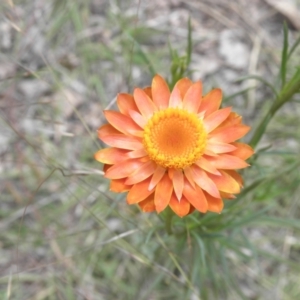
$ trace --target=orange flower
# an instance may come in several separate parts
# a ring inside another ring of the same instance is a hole
[[[138,204],[143,211],[150,212],[155,210],[159,213],[169,206],[178,216],[183,217],[196,209],[203,213],[210,211],[220,213],[223,208],[222,198],[233,199],[243,185],[242,177],[234,170],[247,167],[245,160],[253,154],[252,148],[246,144],[235,142],[248,132],[251,128],[241,123],[241,117],[232,111],[230,107],[219,109],[223,95],[221,89],[214,89],[202,98],[202,85],[200,81],[194,83],[187,78],[179,79],[171,93],[167,84],[161,76],[157,75],[153,78],[152,86],[144,89],[136,88],[133,95],[125,94],[118,94],[117,101],[120,112],[108,110],[104,112],[109,123],[99,128],[98,135],[100,139],[111,147],[98,151],[94,158],[104,164],[105,177],[111,179],[110,189],[115,192],[128,192],[127,197],[128,204]]]

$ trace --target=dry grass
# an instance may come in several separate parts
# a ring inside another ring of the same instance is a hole
[[[203,221],[198,213],[185,220],[176,219],[174,225],[188,232],[178,238],[166,236],[161,216],[140,213],[136,207],[126,205],[123,195],[116,195],[108,191],[108,183],[102,176],[101,165],[93,160],[93,153],[102,146],[96,137],[96,129],[104,122],[103,109],[114,106],[116,93],[130,91],[134,86],[148,86],[153,71],[169,77],[168,41],[182,54],[186,51],[187,17],[191,16],[194,42],[190,76],[194,79],[201,78],[207,91],[216,86],[222,87],[226,96],[225,103],[235,106],[235,110],[244,115],[245,123],[254,126],[263,112],[267,109],[273,96],[271,90],[260,82],[253,80],[236,82],[242,75],[257,74],[276,85],[282,41],[282,17],[263,1],[163,1],[45,0],[41,1],[9,0],[0,3],[0,218],[0,299],[56,300],[60,299],[214,299],[297,299],[300,294],[298,278],[300,240],[299,211],[299,99],[285,106],[271,124],[259,148],[267,148],[246,175],[248,185],[261,178],[255,189],[249,191],[235,207],[235,214],[239,218],[230,221],[226,213],[222,214],[224,230],[206,228],[194,244],[187,229],[192,222],[204,222],[208,227],[211,214]],[[290,31],[291,40],[295,39],[298,33]],[[256,220],[254,213],[265,217]]]

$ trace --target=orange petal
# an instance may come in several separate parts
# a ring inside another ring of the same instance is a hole
[[[209,160],[205,159],[205,157],[203,156],[196,162],[194,163],[202,169],[208,172],[216,175],[220,175],[220,172],[216,169],[217,168],[212,165],[214,164],[211,164]]]
[[[168,168],[168,175],[171,180],[173,180],[175,169],[173,168]]]
[[[148,189],[150,181],[150,178],[147,178],[147,179],[132,186],[127,195],[127,203],[130,204],[135,204],[140,202],[145,199],[152,194],[153,194],[153,189],[151,190]]]
[[[98,129],[98,137],[105,143],[112,147],[120,148],[122,149],[135,150],[143,148],[143,146],[142,142],[140,138],[136,137],[127,136],[117,130],[109,124],[106,124]]]
[[[112,165],[128,159],[127,153],[128,155],[129,151],[127,150],[116,148],[106,148],[100,150],[94,154],[94,157],[96,160],[105,164],[110,164]]]
[[[152,88],[150,87],[147,87],[143,88],[143,91],[147,94],[150,99],[152,99]]]
[[[204,120],[204,126],[207,132],[208,133],[209,133],[220,125],[229,115],[231,111],[231,107],[226,107],[226,108],[218,110],[207,116]]]
[[[123,179],[119,179],[111,180],[110,185],[110,189],[111,191],[119,193],[128,191],[129,189],[130,191],[131,186],[125,184],[125,182],[126,178],[121,178]]]
[[[143,144],[139,141],[135,139],[128,136],[122,135],[109,135],[111,136],[106,136],[101,138],[102,141],[108,145],[112,147],[115,147],[123,149],[133,150],[137,150],[143,148]]]
[[[231,127],[225,128],[219,128],[210,133],[210,136],[209,141],[216,141],[226,143],[231,143],[239,139],[248,133],[251,127],[241,124],[240,125],[236,125]]]
[[[213,197],[210,195],[204,192],[205,196],[207,200],[208,206],[208,211],[216,212],[217,213],[221,213],[222,209],[223,211],[224,204],[222,200],[223,199]]]
[[[222,199],[224,199],[231,200],[236,198],[236,196],[232,194],[223,192],[221,190],[220,194]]]
[[[154,188],[162,178],[164,175],[166,171],[166,169],[160,166],[158,166],[157,165],[156,170],[155,170],[149,185],[149,190]]]
[[[130,158],[139,158],[144,157],[148,155],[146,151],[143,149],[137,149],[139,150],[135,150],[127,152],[127,156]]]
[[[237,172],[233,170],[226,170],[226,173],[230,175],[233,179],[234,178],[235,181],[237,181],[240,187],[243,187],[243,179],[241,175]]]
[[[122,114],[129,116],[129,112],[130,110],[134,110],[137,111],[138,109],[134,101],[133,95],[122,93],[117,95],[117,104],[119,109]]]
[[[190,167],[186,167],[184,170],[184,173],[185,177],[189,182],[194,189],[195,187],[195,183],[193,177],[193,173]]]
[[[178,107],[181,108],[182,106],[182,100],[180,91],[178,87],[178,82],[174,87],[170,96],[169,107],[174,107],[174,108]]]
[[[168,86],[165,80],[159,75],[155,75],[152,82],[152,96],[153,101],[155,104],[159,109],[164,109],[168,108],[170,96],[170,91]]]
[[[198,186],[194,186],[196,187],[194,189],[186,179],[184,182],[183,194],[185,197],[191,204],[193,206],[199,211],[205,213],[207,210],[207,201],[203,192]]]
[[[155,211],[155,208],[154,199],[153,195],[151,195],[144,200],[138,203],[138,204],[143,212],[151,212]]]
[[[222,90],[220,89],[214,89],[211,91],[206,95],[202,98],[202,101],[198,111],[199,112],[205,111],[205,115],[207,116],[219,109],[222,99]]]
[[[190,112],[195,113],[197,113],[199,107],[201,103],[202,93],[202,83],[199,81],[198,81],[191,86],[186,93],[183,100],[183,108]]]
[[[221,198],[220,197],[219,191],[214,181],[209,178],[207,173],[197,166],[196,165],[192,165],[191,168],[193,172],[193,178],[196,184],[201,188],[213,196],[217,198]],[[218,175],[209,174],[215,177],[218,177]]]
[[[103,136],[112,135],[112,134],[115,135],[120,134],[118,135],[123,135],[123,134],[112,126],[113,125],[107,124],[106,124],[102,125],[102,126],[98,128],[97,132],[99,140],[100,138],[101,140]]]
[[[209,178],[213,181],[219,190],[223,192],[232,194],[236,194],[240,192],[240,187],[237,181],[224,171],[220,170],[221,175],[219,175],[207,174]],[[217,197],[215,198],[221,198],[219,197],[221,196]]]
[[[219,155],[210,150],[206,147],[204,150],[204,154],[207,156],[216,156]]]
[[[191,204],[190,206],[190,210],[188,214],[190,214],[194,212],[195,210],[195,206],[194,208]]]
[[[177,82],[177,86],[180,91],[181,98],[184,99],[184,97],[186,93],[193,83],[189,78],[183,78],[181,79]]]
[[[109,164],[104,164],[103,167],[103,172],[106,173],[109,168],[113,166]]]
[[[179,201],[173,193],[170,200],[169,205],[170,207],[174,212],[176,214],[180,217],[186,216],[189,213],[190,209],[190,204],[186,199],[185,197],[182,197],[180,201]]]
[[[109,168],[105,174],[105,177],[111,179],[118,179],[130,176],[132,174],[139,168],[146,163],[141,161],[137,159],[131,159],[129,160],[124,161],[112,166],[113,167]]]
[[[241,116],[234,112],[231,112],[228,117],[219,127],[225,128],[230,127],[234,125],[236,125],[241,124],[242,118]]]
[[[156,187],[155,192],[154,201],[157,213],[158,212],[159,213],[165,209],[168,206],[173,190],[172,182],[167,174],[165,174],[161,180],[159,182]]]
[[[176,196],[178,200],[180,200],[182,196],[184,182],[184,178],[182,170],[176,169],[174,171],[174,175],[172,180],[173,182],[174,191]]]
[[[236,149],[236,146],[232,145],[234,144],[223,143],[215,141],[208,140],[210,141],[207,142],[206,149],[207,149],[217,154],[221,153],[225,153],[230,152]]]
[[[134,173],[128,177],[125,183],[128,185],[132,185],[142,181],[147,178],[151,176],[154,172],[156,168],[156,164],[152,161],[148,161],[142,165],[137,169],[136,169]]]
[[[234,142],[236,143],[232,143],[236,148],[236,150],[232,151],[230,154],[238,157],[244,160],[245,160],[252,156],[254,152],[254,151],[249,145],[242,143]]]
[[[144,118],[140,113],[133,110],[130,110],[129,112],[130,116],[134,122],[142,128],[144,128],[147,122]]]
[[[245,168],[249,166],[250,165],[243,160],[237,157],[231,155],[225,154],[220,154],[220,155],[212,157],[207,157],[207,159],[215,168],[220,169],[226,169],[230,170],[235,169],[240,169]]]
[[[143,132],[141,127],[140,127],[129,117],[120,113],[115,111],[107,110],[108,111],[104,111],[105,116],[109,123],[115,128],[119,131],[125,134],[130,134],[139,136],[143,136]]]
[[[157,109],[156,105],[153,102],[149,97],[142,89],[138,88],[136,88],[133,93],[136,104],[143,117],[147,120],[150,118]]]

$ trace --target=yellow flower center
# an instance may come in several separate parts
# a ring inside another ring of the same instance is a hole
[[[179,108],[167,108],[167,109],[156,112],[148,122],[144,129],[143,144],[151,160],[155,161],[159,165],[166,168],[171,168],[182,169],[194,163],[203,154],[206,144],[207,134],[204,128],[202,120],[195,114]]]

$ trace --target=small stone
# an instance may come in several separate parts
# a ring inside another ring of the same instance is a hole
[[[242,36],[242,32],[240,30],[236,30],[226,29],[221,32],[219,44],[219,51],[220,55],[224,58],[226,63],[231,67],[235,68],[240,69],[247,67],[249,59],[250,53],[249,49],[247,45],[241,41],[239,37]]]
[[[30,101],[35,101],[41,96],[46,94],[46,93],[51,91],[51,89],[50,85],[46,82],[41,80],[35,79],[32,79],[28,80],[24,80],[20,83],[18,88],[21,93]]]

